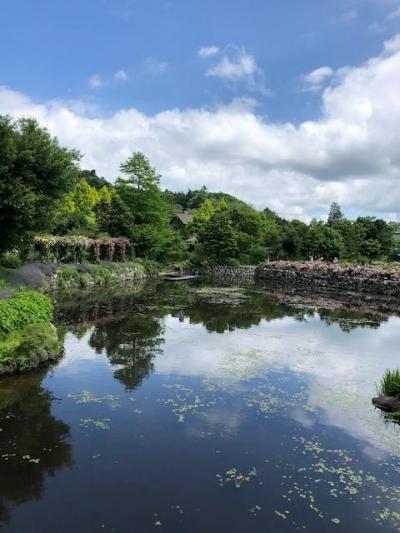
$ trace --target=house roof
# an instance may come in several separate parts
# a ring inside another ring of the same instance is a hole
[[[193,217],[194,216],[190,213],[188,213],[184,212],[184,213],[177,214],[176,217],[177,218],[185,225],[192,221]]]

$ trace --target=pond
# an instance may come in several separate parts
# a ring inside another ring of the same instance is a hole
[[[30,374],[0,380],[0,523],[5,532],[142,532],[153,531],[184,532],[347,531],[397,531],[400,525],[400,427],[388,421],[370,404],[384,370],[399,365],[400,325],[399,317],[346,309],[313,307],[298,300],[291,304],[261,288],[217,287],[202,285],[157,283],[129,290],[75,296],[57,303],[57,324],[64,337],[64,357],[56,364]]]

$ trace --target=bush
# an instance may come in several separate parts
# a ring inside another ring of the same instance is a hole
[[[2,255],[4,256],[0,256],[0,265],[6,268],[16,269],[17,268],[21,267],[23,263],[20,257],[16,255]]]
[[[400,396],[400,370],[398,369],[392,371],[387,369],[381,381],[379,391],[380,394],[386,396]]]
[[[9,299],[0,300],[0,335],[5,335],[20,331],[30,324],[35,323],[43,323],[52,321],[53,307],[49,298],[39,292],[26,290],[18,292]]]
[[[62,344],[62,340],[58,338],[58,334],[50,323],[37,323],[28,325],[22,332],[18,332],[8,335],[4,338],[0,338],[0,375],[7,373],[24,372],[36,367],[39,364],[49,359],[54,359],[61,354]]]

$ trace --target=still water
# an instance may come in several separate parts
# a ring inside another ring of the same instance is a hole
[[[55,365],[32,374],[0,380],[0,524],[5,532],[145,532],[149,531],[190,532],[344,531],[349,532],[398,531],[400,526],[400,427],[384,419],[370,404],[383,370],[399,366],[400,318],[283,302],[263,289],[159,284],[118,293],[87,295],[57,303],[58,326],[65,336],[65,356]]]

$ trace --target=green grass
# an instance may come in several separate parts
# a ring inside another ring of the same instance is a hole
[[[379,392],[381,395],[388,396],[400,396],[400,370],[398,369],[392,371],[387,369],[380,383]]]

